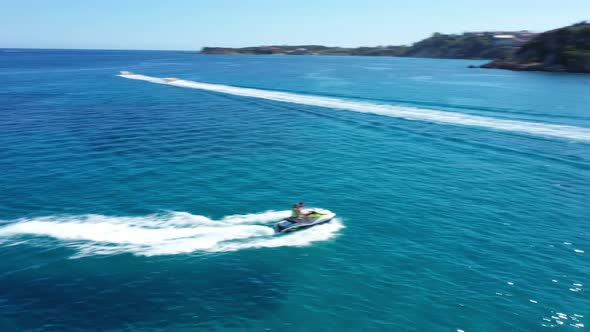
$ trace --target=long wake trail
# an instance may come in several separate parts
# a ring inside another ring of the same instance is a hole
[[[408,120],[430,122],[451,125],[467,126],[521,133],[538,136],[550,137],[585,142],[590,142],[590,128],[526,121],[510,120],[452,112],[393,105],[388,105],[354,101],[337,98],[290,93],[206,83],[184,80],[167,80],[160,78],[130,73],[117,75],[124,78],[146,81],[153,83],[169,85],[179,87],[197,89],[240,96],[256,98],[305,105],[375,114]]]
[[[290,211],[268,211],[261,213],[227,216],[219,220],[213,220],[204,216],[181,212],[174,212],[128,217],[109,216],[92,214],[67,216],[51,216],[3,221],[4,226],[0,227],[0,246],[28,245],[45,247],[64,246],[76,251],[74,258],[97,255],[109,255],[123,253],[130,253],[142,256],[169,255],[197,252],[220,252],[235,251],[251,248],[264,248],[290,246],[306,246],[315,242],[328,240],[336,236],[344,226],[339,219],[304,230],[285,235],[276,235],[271,224],[290,215]]]

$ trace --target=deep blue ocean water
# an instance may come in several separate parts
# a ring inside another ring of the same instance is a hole
[[[37,50],[0,50],[0,331],[546,331],[584,331],[589,323],[590,235],[590,75],[500,71],[465,68],[480,61],[371,57],[285,56],[218,56],[178,52]],[[333,222],[289,235],[274,235],[270,226],[287,213],[291,203],[304,200],[307,205],[328,208],[339,215]],[[289,102],[159,84],[116,76],[120,71],[252,89],[255,95],[279,91],[294,99]],[[316,106],[318,97],[336,98],[360,107],[410,107],[417,118],[389,116]],[[452,112],[450,122],[425,119],[438,111]],[[485,119],[483,128],[464,121],[463,114]],[[494,128],[505,120],[517,121],[518,129]],[[553,135],[544,135],[542,128],[561,128]]]

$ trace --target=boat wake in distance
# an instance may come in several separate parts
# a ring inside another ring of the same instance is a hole
[[[306,105],[374,114],[409,120],[429,122],[450,125],[465,126],[483,128],[491,130],[512,132],[536,136],[556,138],[590,143],[590,128],[529,121],[511,120],[454,112],[393,105],[362,102],[331,97],[308,95],[249,88],[245,88],[216,84],[198,82],[173,78],[161,78],[142,75],[123,71],[118,76],[129,79],[147,81],[152,83],[168,85],[179,87],[204,90],[233,95]]]

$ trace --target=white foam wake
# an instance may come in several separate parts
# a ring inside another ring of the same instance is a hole
[[[290,246],[305,246],[317,241],[323,241],[334,237],[340,229],[344,227],[340,221],[336,219],[329,223],[286,235],[276,235],[268,223],[277,221],[289,215],[289,211],[269,211],[264,213],[228,216],[216,221],[203,216],[182,212],[174,212],[163,214],[156,214],[139,217],[120,217],[99,215],[55,216],[18,220],[0,228],[0,244],[7,246],[26,243],[31,244],[35,241],[22,241],[22,237],[51,238],[60,240],[67,246],[78,250],[76,257],[103,254],[113,254],[127,252],[144,256],[178,254],[199,251],[215,252],[234,251],[249,248],[256,248]]]
[[[452,112],[402,106],[388,105],[354,101],[336,98],[271,91],[259,89],[245,88],[183,80],[170,80],[131,73],[117,75],[125,78],[146,81],[159,84],[173,85],[179,87],[199,89],[241,96],[258,98],[284,102],[338,109],[374,114],[410,120],[422,121],[454,125],[470,126],[497,130],[523,133],[533,135],[554,137],[573,140],[590,142],[590,128],[525,121],[509,120]]]

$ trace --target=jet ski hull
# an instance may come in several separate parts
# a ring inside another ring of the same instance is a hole
[[[317,209],[308,209],[309,212],[305,211],[306,213],[310,213],[310,217],[307,219],[298,219],[293,217],[287,218],[275,224],[273,227],[276,233],[286,233],[295,231],[315,226],[329,222],[337,215],[327,210]]]

